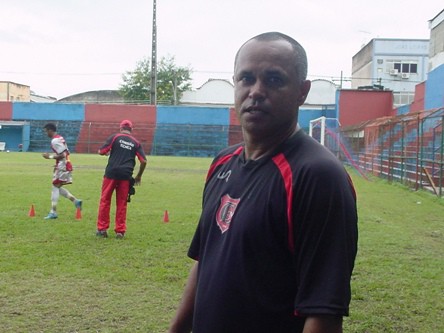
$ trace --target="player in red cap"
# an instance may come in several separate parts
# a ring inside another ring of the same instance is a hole
[[[144,151],[140,143],[131,133],[133,128],[133,123],[129,120],[123,120],[120,124],[120,132],[110,136],[98,152],[101,155],[109,155],[108,163],[106,167],[102,185],[101,197],[98,214],[96,235],[99,237],[107,237],[107,230],[110,224],[110,214],[111,200],[114,190],[116,191],[116,203],[115,232],[117,238],[123,238],[126,231],[126,222],[127,204],[132,185],[140,185],[142,175],[145,169],[147,161]],[[139,171],[136,176],[132,178],[133,173],[136,162],[136,156],[140,163]]]

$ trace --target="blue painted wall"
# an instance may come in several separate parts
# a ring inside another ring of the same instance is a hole
[[[425,84],[425,97],[424,106],[426,110],[435,108],[439,108],[444,106],[444,64],[431,71],[428,75],[428,78]]]
[[[153,154],[157,155],[194,156],[206,157],[215,155],[219,150],[228,146],[229,122],[229,108],[197,107],[165,106],[158,106],[156,115],[157,123],[153,143]]]
[[[58,133],[63,136],[67,144],[70,151],[75,151],[75,146],[77,143],[82,123],[82,121],[64,121],[66,120],[60,121],[34,120],[30,122],[30,142],[29,149],[30,151],[47,152],[51,152],[50,145],[50,140],[47,136],[43,128],[47,122],[52,122],[56,125]]]
[[[195,125],[173,124],[158,124],[156,130],[152,147],[152,154],[156,155],[171,156],[188,156],[211,157],[215,156],[220,150],[228,146],[228,142],[229,126],[213,125]]]
[[[12,110],[12,120],[41,120],[54,121],[58,120],[63,121],[69,121],[73,120],[78,121],[83,121],[85,113],[84,108],[84,104],[70,104],[46,103],[14,102]]]
[[[298,122],[301,127],[308,132],[311,120],[316,119],[323,116],[327,118],[337,118],[336,114],[336,110],[334,106],[330,106],[332,107],[321,109],[300,109],[299,112]]]
[[[30,144],[30,124],[26,124],[23,126],[22,139],[22,143],[23,145],[22,150],[24,151],[28,151]]]
[[[157,124],[184,124],[207,125],[220,125],[229,126],[229,108],[199,107],[164,106],[157,106]]]
[[[397,111],[397,115],[403,115],[409,113],[410,111],[411,104],[405,104],[407,105],[403,105],[397,108],[396,113]]]
[[[18,151],[18,145],[22,143],[22,126],[6,125],[2,125],[1,129],[0,130],[0,141],[6,143],[5,150],[14,151]]]

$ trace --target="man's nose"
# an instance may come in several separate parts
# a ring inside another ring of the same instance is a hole
[[[254,84],[252,86],[251,84],[250,90],[249,97],[254,100],[261,100],[265,98],[266,92],[266,88],[264,84],[261,80],[256,80]]]

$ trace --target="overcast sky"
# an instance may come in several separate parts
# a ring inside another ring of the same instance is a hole
[[[241,44],[252,36],[268,31],[280,31],[293,37],[305,47],[309,60],[309,78],[339,79],[342,70],[344,77],[351,77],[352,56],[373,38],[413,38],[426,39],[430,38],[429,21],[444,8],[442,0],[376,0],[370,1],[348,0],[157,0],[157,28],[158,60],[163,56],[174,56],[178,66],[193,68],[193,87],[197,88],[210,78],[231,79],[234,55]],[[74,94],[92,90],[117,89],[122,82],[122,74],[135,69],[137,62],[151,55],[152,14],[153,0],[0,0],[0,81],[11,81],[30,86],[32,91],[39,95],[61,98]]]

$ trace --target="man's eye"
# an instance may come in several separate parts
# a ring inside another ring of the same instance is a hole
[[[254,82],[254,78],[250,76],[241,76],[240,79],[241,82],[246,83],[250,83]]]
[[[267,81],[270,85],[275,86],[279,86],[283,84],[284,82],[282,78],[277,76],[271,76],[273,77],[269,77]]]

